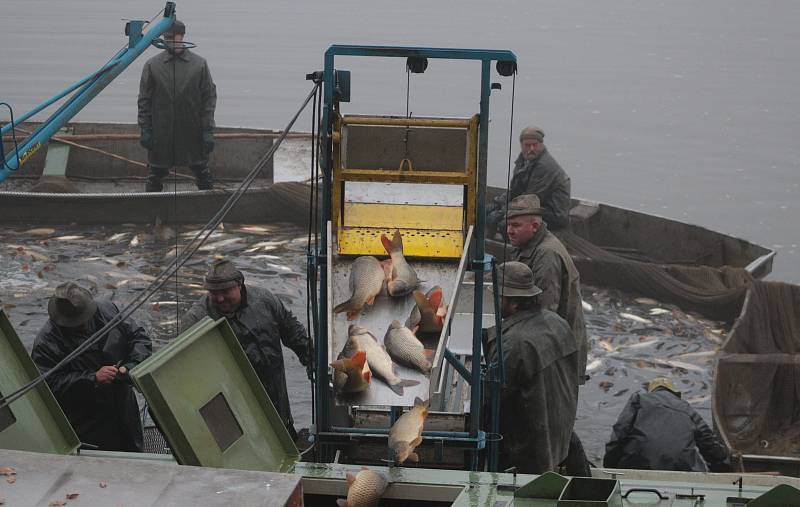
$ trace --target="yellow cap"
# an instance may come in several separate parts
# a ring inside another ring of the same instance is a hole
[[[671,379],[664,377],[658,377],[648,383],[647,388],[648,392],[652,392],[659,387],[663,387],[678,395],[682,393],[676,389]]]

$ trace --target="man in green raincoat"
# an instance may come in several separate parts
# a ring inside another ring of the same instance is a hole
[[[140,144],[148,150],[148,161],[149,173],[146,185],[147,192],[160,192],[163,187],[162,181],[171,167],[188,166],[195,175],[198,190],[212,189],[213,179],[208,166],[209,155],[214,149],[213,129],[215,125],[216,89],[205,59],[186,48],[183,42],[185,24],[176,20],[164,36],[168,49],[148,60],[142,71],[138,101],[138,123],[141,129]]]
[[[542,308],[537,299],[542,291],[534,284],[532,271],[523,263],[512,261],[501,265],[498,272],[501,287],[502,337],[505,382],[500,393],[500,431],[502,435],[500,458],[501,469],[516,467],[517,472],[539,474],[549,471],[556,471],[567,456],[577,409],[578,385],[579,346],[566,321],[553,312]],[[487,365],[499,360],[496,328],[492,327],[484,333],[484,348]]]

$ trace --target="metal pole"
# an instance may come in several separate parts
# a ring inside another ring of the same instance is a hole
[[[490,84],[490,66],[491,60],[481,60],[481,91],[479,137],[479,153],[477,173],[476,218],[475,238],[476,240],[475,257],[473,264],[475,275],[472,355],[472,373],[470,407],[470,437],[477,438],[481,422],[481,371],[480,367],[482,344],[483,284],[483,275],[486,270],[485,247],[485,201],[487,166]],[[472,454],[471,470],[477,470],[478,464],[478,454],[475,450]]]
[[[327,295],[328,279],[327,253],[328,231],[328,224],[331,214],[332,145],[331,141],[334,116],[333,103],[334,55],[330,50],[325,53],[324,62],[323,87],[323,99],[324,103],[321,132],[322,150],[321,165],[323,173],[322,203],[319,223],[321,238],[319,252],[317,258],[317,264],[320,268],[319,285],[320,294],[318,312],[319,325],[316,332],[316,358],[317,370],[316,374],[317,432],[326,432],[330,431],[329,397],[328,386],[329,382],[327,357],[328,349],[328,299]]]
[[[175,16],[174,11],[174,3],[168,1],[164,17],[160,20],[132,47],[127,47],[113,63],[115,64],[104,72],[97,74],[95,79],[88,82],[65,104],[49,118],[30,136],[26,140],[16,152],[12,153],[6,158],[4,167],[0,168],[0,182],[6,179],[11,172],[19,169],[17,154],[21,165],[34,153],[96,96],[132,62],[149,47],[152,41],[164,33],[172,24]]]

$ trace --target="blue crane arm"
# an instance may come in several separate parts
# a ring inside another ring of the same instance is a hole
[[[140,55],[159,37],[170,28],[175,18],[175,2],[167,2],[164,11],[164,16],[153,25],[146,33],[142,33],[144,21],[131,21],[125,26],[129,44],[124,48],[99,70],[83,78],[47,100],[13,122],[5,125],[0,130],[1,136],[40,111],[71,93],[76,92],[45,121],[22,143],[6,156],[0,169],[0,182],[4,181],[12,171],[16,170],[60,129],[67,123]]]

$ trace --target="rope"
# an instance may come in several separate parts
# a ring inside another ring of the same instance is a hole
[[[511,171],[512,150],[513,140],[514,109],[515,97],[515,92],[516,70],[512,76],[512,92],[510,117],[509,140],[507,169],[506,198],[506,202],[505,209],[508,210],[509,202]],[[502,232],[502,237],[504,238],[503,253],[503,257],[502,262],[505,263],[507,259],[508,238],[506,234]],[[505,270],[503,270],[500,292],[502,296],[502,287],[504,286]]]
[[[301,113],[318,89],[320,84],[316,84],[285,128],[282,135],[266,154],[261,157],[254,167],[211,220],[198,232],[181,253],[177,255],[167,268],[161,272],[152,283],[100,329],[53,367],[30,382],[0,399],[0,409],[4,408],[23,396],[28,392],[96,343],[111,330],[133,314],[136,310],[151,298],[169,279],[179,268],[183,266],[206,241],[222,220],[241,198],[281,144]]]

